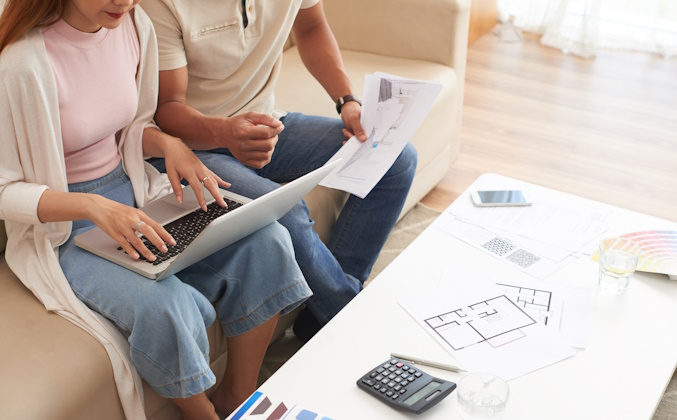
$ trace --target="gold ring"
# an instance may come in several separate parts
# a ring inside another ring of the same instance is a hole
[[[203,186],[204,186],[205,181],[210,177],[208,176],[206,176],[200,181]]]
[[[137,223],[135,227],[135,232],[140,233],[139,230],[142,225],[146,223],[144,221],[140,221],[138,222]]]

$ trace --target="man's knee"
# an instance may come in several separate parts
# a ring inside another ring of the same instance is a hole
[[[402,151],[396,160],[392,167],[394,174],[400,174],[403,176],[407,176],[410,181],[413,180],[414,175],[416,170],[418,155],[416,150],[411,143],[407,143],[407,144]]]

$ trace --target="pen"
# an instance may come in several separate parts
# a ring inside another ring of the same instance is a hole
[[[432,361],[425,360],[418,358],[405,355],[397,353],[391,353],[391,357],[399,359],[413,363],[445,370],[455,372],[460,372],[464,370],[456,366],[446,364]]]

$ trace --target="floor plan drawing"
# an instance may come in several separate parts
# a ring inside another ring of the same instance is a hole
[[[537,322],[531,315],[505,295],[500,295],[449,312],[425,319],[424,322],[454,350],[459,350],[480,343],[486,343],[492,347],[497,348],[525,337],[525,333],[521,329]]]
[[[552,314],[553,295],[551,291],[541,290],[509,284],[497,283],[498,286],[504,288],[506,295],[521,308],[537,321],[547,326]]]

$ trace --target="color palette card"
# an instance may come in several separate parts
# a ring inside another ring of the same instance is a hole
[[[638,265],[637,270],[646,272],[666,274],[673,280],[677,280],[677,231],[650,230],[630,233],[622,236],[637,242],[642,247],[642,253]]]
[[[671,280],[677,280],[677,231],[657,230],[649,230],[630,233],[621,236],[625,238],[631,239],[639,244],[643,250],[638,264],[637,271],[663,274],[667,274]],[[597,252],[592,259],[598,260]]]
[[[329,417],[323,416],[311,410],[303,408],[295,404],[273,400],[263,393],[256,391],[232,414],[226,420],[333,420]]]

